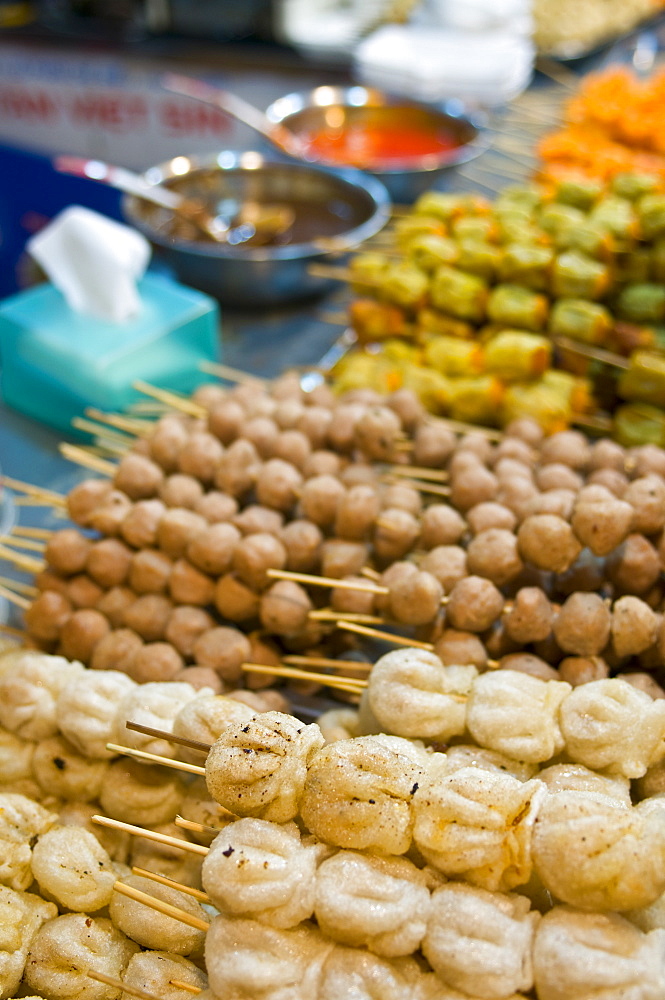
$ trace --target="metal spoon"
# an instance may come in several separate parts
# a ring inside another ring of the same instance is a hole
[[[294,212],[287,206],[262,205],[255,202],[239,203],[229,217],[219,215],[213,216],[201,202],[161,185],[151,184],[141,175],[126,169],[96,160],[70,156],[61,156],[54,159],[53,167],[60,172],[86,177],[106,184],[162,207],[166,208],[195,226],[202,235],[217,242],[237,245],[250,242],[255,245],[265,243],[287,231],[293,224]]]
[[[306,149],[300,139],[285,126],[273,123],[261,110],[233,93],[188,76],[168,72],[161,79],[162,86],[168,91],[192,98],[220,109],[260,134],[283,153],[300,160],[307,159]]]

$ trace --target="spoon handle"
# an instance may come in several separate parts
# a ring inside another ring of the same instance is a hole
[[[150,201],[156,204],[176,211],[182,208],[184,199],[179,193],[160,186],[148,183],[142,176],[122,167],[109,164],[96,160],[73,156],[57,156],[53,162],[54,168],[59,172],[88,178]]]

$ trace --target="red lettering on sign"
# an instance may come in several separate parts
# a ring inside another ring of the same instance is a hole
[[[45,91],[28,89],[21,87],[0,87],[0,114],[17,120],[44,122],[51,121],[57,117],[59,113],[58,107],[54,100]]]
[[[230,131],[231,125],[228,117],[221,110],[199,104],[195,105],[176,101],[167,100],[162,103],[158,110],[159,121],[167,131],[173,134],[180,134],[184,133],[204,136],[209,135],[218,136],[224,136]]]
[[[71,102],[70,111],[72,119],[77,125],[94,126],[118,133],[125,133],[147,127],[148,121],[148,107],[146,101],[139,95],[103,93],[95,92],[75,96]]]

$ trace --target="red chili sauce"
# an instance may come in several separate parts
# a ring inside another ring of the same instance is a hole
[[[368,169],[394,169],[402,165],[407,166],[428,157],[438,161],[441,156],[458,148],[463,143],[457,130],[431,118],[406,113],[402,110],[399,114],[374,115],[366,120],[346,118],[339,126],[332,127],[327,125],[317,128],[299,130],[299,137],[305,144],[310,156],[319,161]]]

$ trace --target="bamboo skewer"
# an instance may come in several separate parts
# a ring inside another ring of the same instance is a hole
[[[0,544],[0,558],[28,572],[37,574],[43,570],[45,565],[44,561],[15,551],[7,546]]]
[[[64,458],[77,464],[110,477],[114,475],[117,469],[117,464],[100,458],[92,454],[84,448],[66,443],[60,443],[59,450]]]
[[[203,991],[198,987],[180,980],[170,979],[169,984],[175,987],[191,993],[197,995]]]
[[[0,535],[0,543],[12,545],[17,548],[25,549],[38,552],[43,554],[45,547],[45,542],[16,536],[12,532],[10,535]]]
[[[79,969],[84,975],[93,980],[115,988],[121,993],[125,993],[140,1000],[162,1000],[159,997],[140,988],[127,984],[121,980],[116,978],[89,968]]]
[[[25,632],[17,628],[11,626],[5,623],[0,623],[0,632],[3,632],[21,639],[25,639]]]
[[[162,885],[176,889],[197,899],[202,902],[208,903],[212,902],[209,896],[204,891],[191,887],[167,877],[159,873],[153,872],[139,867],[133,866],[131,871],[138,876],[146,878]]]
[[[173,821],[175,825],[184,829],[197,833],[216,836],[223,828],[221,827],[215,827],[188,820],[178,814]],[[229,812],[229,816],[236,818],[233,814]],[[219,809],[224,809],[220,805]],[[223,811],[228,812],[228,810]]]
[[[347,621],[338,621],[338,628],[381,640],[385,640],[399,645],[403,645],[413,647],[430,651],[434,651],[434,645],[372,628]]]
[[[404,465],[392,465],[387,468],[391,475],[399,477],[413,477],[423,479],[430,479],[437,482],[446,482],[449,478],[449,473],[444,470],[440,470],[427,467]]]
[[[126,721],[125,726],[127,729],[147,735],[168,740],[169,741],[203,753],[208,753],[212,745],[200,741],[183,737],[177,736],[167,731],[154,728],[130,721]]]
[[[367,687],[367,681],[360,679],[356,680],[349,678],[286,667],[274,667],[261,664],[243,663],[241,669],[246,672],[268,674],[298,680],[312,681],[325,686],[353,693],[360,693],[360,689]]]
[[[134,748],[112,743],[107,743],[106,748],[110,751],[121,755],[128,756],[154,764],[159,764],[174,769],[201,776],[205,776],[205,768],[200,766],[144,751]]]
[[[95,408],[86,408],[85,415],[101,423],[125,432],[132,436],[146,436],[151,433],[154,426],[153,421],[149,421],[120,414],[106,413]]]
[[[12,528],[11,537],[17,536],[21,537],[41,539],[50,539],[54,533],[52,529],[33,527],[25,527],[17,525]]]
[[[291,580],[317,586],[329,587],[383,595],[389,594],[388,588],[372,583],[363,583],[359,581],[352,581],[341,579],[307,574],[275,569],[268,569],[267,574],[270,578]]]
[[[204,856],[208,854],[209,848],[199,844],[173,837],[107,817],[96,814],[91,817],[91,821],[96,824],[124,832],[171,847],[177,848]]]
[[[3,474],[0,481],[4,485],[13,490],[33,496],[43,498],[51,504],[66,504],[66,497],[50,490],[9,477]]]
[[[31,603],[28,599],[20,596],[13,591],[1,585],[0,586],[0,597],[3,597],[12,603],[24,610],[26,610],[30,607]]]
[[[206,932],[210,926],[209,922],[201,919],[174,905],[151,896],[147,893],[118,881],[114,885],[114,890],[163,914],[174,918],[196,929]]]
[[[588,358],[624,370],[630,368],[630,359],[616,353],[582,343],[570,338],[560,336],[552,338],[555,345],[564,349]]]
[[[372,670],[372,664],[361,661],[341,660],[336,660],[331,658],[300,655],[294,655],[296,654],[283,657],[283,663],[295,666],[307,666],[329,668],[333,669],[368,670]]]
[[[190,399],[179,395],[175,393],[152,386],[140,380],[133,383],[133,388],[142,393],[168,405],[172,408],[178,410],[196,418],[202,418],[206,416],[206,409]]]
[[[401,484],[410,486],[423,493],[447,497],[451,495],[451,488],[431,482],[414,478],[400,477],[396,477],[392,475],[381,476],[382,481],[389,485]]]
[[[38,588],[29,584],[16,581],[8,577],[0,576],[0,584],[17,593],[33,598],[39,594]]]
[[[498,429],[464,422],[445,417],[433,416],[425,419],[430,423],[437,423],[447,427],[457,433],[463,434],[472,433],[482,434],[490,440],[502,441],[504,433]]]
[[[124,432],[113,428],[109,425],[80,417],[74,417],[72,421],[72,426],[77,429],[88,432],[98,438],[116,442],[127,447],[131,446],[136,439],[136,435],[130,435]]]
[[[216,375],[224,380],[243,384],[257,384],[267,388],[270,382],[266,379],[240,370],[230,366],[214,362],[202,361],[199,365],[199,369],[204,373]]]
[[[328,608],[311,611],[308,616],[310,620],[325,622],[335,622],[341,618],[369,625],[376,624],[383,624],[384,620],[378,616],[359,612],[353,613],[338,611]]]

